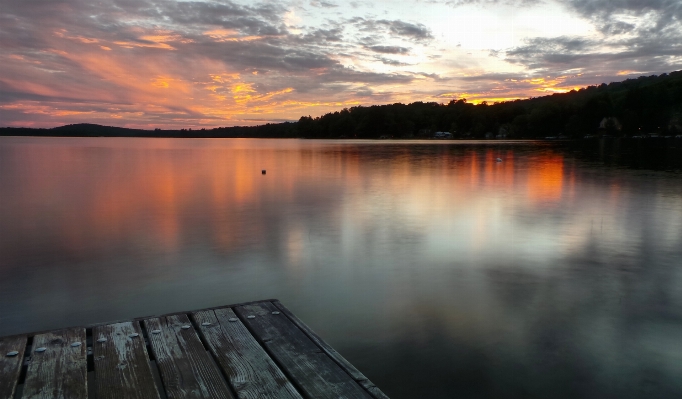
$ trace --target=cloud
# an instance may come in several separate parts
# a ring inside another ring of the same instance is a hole
[[[656,12],[661,18],[665,14],[665,19],[682,18],[682,4],[676,0],[621,0],[616,2],[609,0],[567,0],[563,3],[573,10],[586,17],[604,19],[619,14],[632,14],[637,16],[641,16],[651,12]]]
[[[649,1],[637,0],[626,0],[615,2],[604,0],[570,0],[563,3],[572,12],[591,21],[598,33],[581,36],[539,37],[527,38],[524,44],[507,50],[505,60],[513,64],[522,65],[530,70],[539,73],[560,74],[567,70],[579,69],[586,75],[598,75],[615,79],[621,71],[639,71],[645,74],[659,73],[678,69],[682,58],[682,3],[678,1],[658,0]]]
[[[446,43],[429,18],[435,3],[457,6],[487,6],[512,4],[506,0],[420,1],[425,13],[416,21],[407,7],[382,8],[380,16],[366,14],[379,9],[379,5],[318,0],[289,2],[249,2],[245,0],[200,0],[196,1],[116,0],[97,2],[86,0],[48,0],[18,1],[3,0],[0,16],[0,111],[3,123],[56,125],[63,123],[115,121],[145,127],[165,123],[171,126],[199,126],[248,124],[252,121],[295,119],[302,114],[321,114],[342,105],[434,99],[441,100],[453,93],[471,98],[503,98],[536,95],[538,90],[560,90],[574,84],[593,84],[635,71],[651,74],[678,69],[682,58],[679,2],[622,0],[623,8],[606,1],[568,1],[566,10],[593,23],[595,29],[582,35],[527,38],[518,46],[504,50],[462,49]],[[333,9],[334,19],[325,19],[324,9]],[[515,2],[530,6],[537,1]],[[316,10],[306,14],[303,6]]]
[[[630,33],[636,30],[652,32],[658,32],[667,30],[674,26],[679,30],[680,21],[682,21],[682,3],[677,0],[623,0],[615,2],[607,0],[567,0],[564,4],[570,10],[582,17],[593,21],[599,31],[608,35],[620,35]]]
[[[682,34],[674,31],[665,34],[649,34],[641,31],[637,36],[613,39],[601,39],[579,37],[536,38],[528,39],[524,45],[507,50],[505,60],[512,63],[523,65],[532,70],[539,70],[559,73],[564,70],[578,68],[588,72],[631,70],[643,71],[658,73],[677,69],[682,58]]]
[[[397,20],[391,21],[381,20],[377,23],[387,26],[391,32],[395,35],[407,38],[416,42],[429,41],[433,39],[431,32],[424,24],[415,24]]]
[[[374,52],[386,54],[405,54],[409,53],[410,49],[408,48],[397,46],[385,46],[377,45],[375,46],[367,46],[366,48]]]
[[[422,2],[433,4],[443,4],[454,7],[469,6],[469,5],[482,6],[489,6],[504,5],[520,7],[527,7],[532,6],[543,3],[543,0],[426,0]]]
[[[357,17],[348,21],[353,24],[362,32],[370,32],[375,36],[380,33],[388,34],[391,37],[411,41],[417,43],[427,43],[434,39],[430,29],[421,23],[412,23],[399,20],[389,20],[383,19],[379,20]]]
[[[390,59],[383,57],[375,57],[375,60],[381,62],[386,65],[395,66],[405,66],[410,65],[410,64],[391,59]]]
[[[343,35],[343,29],[341,26],[337,26],[329,29],[315,29],[303,35],[299,36],[301,42],[309,44],[315,44],[319,45],[326,44],[332,42],[342,42],[344,38]]]
[[[543,68],[547,68],[558,64],[562,65],[574,63],[578,59],[587,55],[587,50],[592,50],[595,44],[589,40],[578,37],[558,37],[556,38],[536,38],[528,39],[524,45],[506,51],[506,60],[510,62],[522,64],[531,69]]]
[[[608,35],[619,35],[631,32],[635,27],[636,25],[620,21],[613,21],[615,22],[610,22],[600,25],[599,29],[603,34]]]
[[[0,104],[6,123],[17,124],[50,121],[50,125],[77,122],[87,117],[89,122],[132,119],[142,126],[164,120],[170,125],[187,124],[195,126],[216,121],[263,120],[263,114],[271,115],[273,119],[296,118],[297,110],[307,107],[329,110],[336,104],[355,104],[353,98],[357,85],[381,86],[411,84],[414,75],[345,68],[337,59],[342,53],[352,57],[365,48],[345,39],[343,22],[329,22],[322,26],[289,28],[285,22],[288,9],[280,3],[240,4],[230,1],[163,2],[118,0],[97,4],[82,0],[57,0],[53,1],[11,2],[4,4],[0,20],[0,62],[4,67],[0,79]],[[389,21],[378,25],[387,33],[411,40],[425,35],[408,29],[412,24],[402,25]],[[406,53],[407,47],[386,45],[370,52]],[[320,7],[330,7],[330,2],[317,2]],[[334,101],[318,101],[328,97]]]
[[[313,0],[309,3],[314,7],[323,8],[334,8],[338,7],[338,5],[330,2],[324,1]]]

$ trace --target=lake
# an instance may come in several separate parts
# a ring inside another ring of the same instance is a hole
[[[51,329],[272,298],[279,299],[392,398],[682,398],[682,174],[607,167],[579,159],[546,143],[529,142],[249,140],[245,139],[22,138],[0,137],[0,335]]]

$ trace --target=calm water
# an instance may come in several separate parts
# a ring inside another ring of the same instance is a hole
[[[0,138],[0,335],[85,324],[270,298],[284,303],[393,398],[682,398],[682,176],[674,174],[625,170],[585,164],[541,144],[414,143],[247,140]]]

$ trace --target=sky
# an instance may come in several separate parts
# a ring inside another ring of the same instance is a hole
[[[381,1],[297,0],[280,1],[68,0],[0,0],[0,126],[53,127],[77,122],[140,128],[205,128],[254,125],[298,120],[302,116],[316,116],[350,107],[417,101],[446,103],[462,97],[474,103],[536,97],[592,85],[679,70],[682,64],[682,0],[405,0]]]

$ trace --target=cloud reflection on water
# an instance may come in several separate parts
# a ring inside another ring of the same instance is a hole
[[[675,397],[682,391],[682,221],[682,186],[678,175],[595,168],[540,144],[387,143],[314,141],[1,138],[0,143],[0,291],[0,335],[205,307],[269,297],[281,299],[392,397],[516,397]]]

